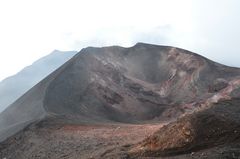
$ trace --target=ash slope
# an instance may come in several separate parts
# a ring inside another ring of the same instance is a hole
[[[26,67],[21,71],[15,75],[7,78],[4,80],[0,82],[0,112],[2,112],[5,108],[11,104],[20,97],[28,90],[30,89],[40,81],[59,67],[75,55],[78,52],[70,51],[66,51],[62,52],[62,51],[55,50],[50,54],[38,60],[31,65],[27,67]]]
[[[196,106],[194,103],[210,102],[231,97],[232,93],[237,87],[232,83],[237,79],[240,74],[240,70],[218,64],[198,55],[182,49],[171,47],[146,44],[139,43],[130,48],[115,47],[94,48],[90,47],[82,50],[70,60],[57,70],[39,83],[14,103],[0,115],[0,140],[2,141],[32,123],[48,118],[54,118],[54,122],[60,122],[80,124],[111,123],[138,123],[152,121],[170,120],[175,118],[189,110],[194,110]]]

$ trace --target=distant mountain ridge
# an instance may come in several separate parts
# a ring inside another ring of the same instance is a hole
[[[68,60],[74,56],[77,52],[75,51],[64,51],[54,50],[53,52],[46,56],[41,58],[33,63],[33,64],[24,68],[19,72],[16,74],[5,79],[0,82],[0,112],[4,110],[8,105],[12,104],[15,100],[21,96],[32,87],[52,72],[59,67]]]

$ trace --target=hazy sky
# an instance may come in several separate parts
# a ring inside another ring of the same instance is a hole
[[[144,42],[181,47],[196,52],[216,61],[233,66],[240,66],[240,0],[0,0],[0,80],[17,72],[37,59],[49,53],[54,49],[65,50],[78,50],[89,45],[94,46],[115,45],[130,46],[139,41]]]

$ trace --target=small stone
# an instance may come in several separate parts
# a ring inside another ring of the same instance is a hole
[[[196,153],[192,152],[191,155],[192,156]]]
[[[185,131],[185,135],[189,136],[191,133],[190,131]]]

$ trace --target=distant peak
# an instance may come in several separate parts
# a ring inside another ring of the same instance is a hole
[[[55,49],[55,50],[52,51],[52,53],[57,53],[55,54],[59,53],[63,53],[74,52],[78,52],[76,51],[63,51]]]
[[[62,51],[55,49],[51,52],[53,53],[60,52],[62,52]]]
[[[147,43],[141,42],[136,43],[133,47],[145,46],[149,46],[162,47],[166,47],[173,48],[175,47],[162,45],[154,44]]]
[[[137,42],[135,45],[135,46],[142,45],[152,45],[150,44],[149,44],[141,42]]]
[[[150,44],[141,42],[137,42],[133,47],[134,47],[144,46],[149,45],[147,46],[152,45],[154,44]]]

